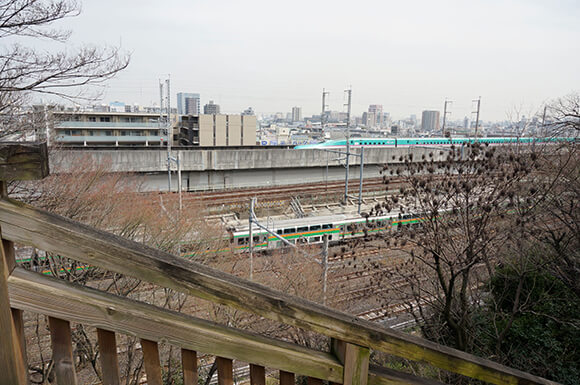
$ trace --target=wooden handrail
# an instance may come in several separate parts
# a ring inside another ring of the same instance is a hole
[[[110,234],[12,200],[1,200],[0,205],[0,224],[5,238],[22,244],[29,245],[87,263],[216,302],[238,308],[265,317],[324,334],[353,344],[365,346],[412,360],[424,361],[441,368],[474,378],[497,384],[556,384],[551,381],[412,336],[406,335],[302,299],[290,296],[260,285]],[[330,375],[322,378],[337,382],[343,381]],[[46,312],[46,304],[42,303],[36,311]],[[22,304],[27,301],[34,302],[34,298],[27,298]],[[14,282],[11,276],[10,285]]]
[[[182,354],[190,384],[197,375],[195,349],[231,359],[236,359],[271,368],[281,369],[283,373],[295,373],[307,376],[320,378],[338,384],[343,383],[343,365],[331,354],[310,349],[294,344],[227,327],[211,322],[90,288],[77,285],[17,267],[9,279],[9,289],[13,306],[19,309],[43,314],[53,317],[96,327],[100,344],[106,338],[110,341],[104,344],[105,350],[101,345],[101,354],[105,354],[109,364],[104,366],[113,371],[106,374],[112,384],[118,377],[118,367],[115,356],[114,332],[133,335],[149,341],[163,341],[182,348]],[[375,367],[368,372],[368,383],[374,385],[403,383],[408,384],[435,384],[411,375],[390,370],[385,370]]]
[[[226,358],[235,359],[281,370],[324,379],[339,383],[343,382],[343,366],[334,356],[294,344],[231,328],[144,303],[74,284],[20,268],[16,268],[8,281],[12,306],[17,308],[124,334],[135,335],[142,339],[155,342],[163,341],[182,348],[209,353]]]

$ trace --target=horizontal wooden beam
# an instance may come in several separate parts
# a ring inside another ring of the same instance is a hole
[[[369,368],[369,372],[368,385],[445,385],[442,383],[434,380],[417,377],[411,374],[402,372],[387,368],[371,365]]]
[[[326,379],[335,382],[342,382],[343,372],[342,366],[332,355],[274,339],[235,329],[143,303],[73,284],[19,268],[16,268],[9,278],[9,290],[12,307],[89,325],[102,329],[137,336],[142,339],[156,342],[161,341],[186,349],[208,353],[230,359],[236,359],[259,365]]]
[[[72,258],[108,270],[124,274],[215,302],[240,309],[268,318],[320,333],[358,345],[368,347],[411,360],[424,361],[440,368],[495,384],[552,384],[556,383],[515,369],[413,336],[387,328],[323,306],[319,304],[285,294],[255,283],[111,234],[12,200],[0,200],[0,224],[7,239]]]
[[[23,180],[33,180],[45,178],[49,173],[48,152],[46,143],[8,142],[0,142],[0,180],[6,181]]]

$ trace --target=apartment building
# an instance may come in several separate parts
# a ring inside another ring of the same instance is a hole
[[[204,114],[197,116],[182,116],[180,120],[178,141],[179,145],[199,146],[209,147],[216,146],[251,146],[256,145],[257,136],[256,132],[257,128],[257,121],[255,116],[251,115],[234,115]]]
[[[76,111],[51,111],[53,124],[52,133],[53,143],[62,145],[91,146],[165,146],[167,142],[167,134],[164,121],[160,128],[159,119],[159,114],[151,113]],[[256,145],[256,132],[257,122],[255,116],[243,115],[172,115],[171,136],[172,146],[245,146]]]
[[[65,145],[113,145],[117,146],[124,145],[131,145],[158,146],[167,141],[166,135],[161,132],[159,124],[159,114],[149,113],[78,111],[51,111],[53,126],[53,142]]]

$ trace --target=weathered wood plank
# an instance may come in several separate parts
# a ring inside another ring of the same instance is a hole
[[[73,356],[71,331],[69,322],[58,318],[49,317],[49,326],[51,334],[52,354],[54,364],[56,379],[58,385],[76,385],[77,381]]]
[[[368,385],[445,385],[434,380],[417,377],[413,375],[382,367],[371,365],[369,371]]]
[[[338,359],[344,366],[344,376],[343,385],[367,385],[370,354],[370,349],[339,340],[333,339],[332,342],[332,349],[331,349]]]
[[[160,363],[158,346],[157,342],[141,339],[140,341],[142,349],[145,370],[147,377],[147,385],[163,385],[162,376],[161,365]]]
[[[73,258],[77,260],[138,278],[215,302],[234,307],[305,329],[311,330],[355,344],[362,345],[408,359],[427,362],[444,369],[496,384],[554,384],[554,382],[471,355],[412,336],[330,309],[318,304],[287,295],[263,286],[145,246],[89,227],[67,219],[12,201],[0,201],[0,225],[4,228],[8,239]]]
[[[220,357],[216,357],[217,366],[218,380],[218,385],[233,385],[233,363],[231,359]]]
[[[290,372],[282,371],[282,369],[279,373],[280,379],[280,385],[295,385],[295,374]]]
[[[24,347],[22,335],[17,329],[22,325],[15,324],[14,312],[11,308],[11,304],[9,296],[8,281],[11,270],[10,269],[6,251],[3,244],[0,244],[0,372],[4,382],[8,384],[26,384],[26,358],[24,354]],[[0,238],[2,237],[1,228],[0,230]]]
[[[175,312],[72,284],[19,268],[16,268],[9,280],[9,290],[13,306],[25,310],[61,318],[120,333],[135,335],[141,338],[154,341],[162,340],[185,349],[210,353],[224,357],[248,361],[264,366],[326,379],[336,382],[342,382],[343,374],[342,366],[331,354],[308,349],[297,345],[226,327],[206,320],[202,320]]]
[[[191,350],[185,349],[181,349],[182,366],[183,376],[183,385],[198,385],[198,373],[197,352]]]
[[[251,364],[250,365],[250,381],[251,385],[265,385],[266,382],[265,377],[265,368],[262,366]]]
[[[120,376],[116,340],[115,333],[113,332],[97,328],[97,333],[99,348],[100,359],[102,370],[102,377],[103,385],[120,385]]]
[[[0,180],[8,181],[21,180],[30,180],[41,179],[45,177],[49,174],[48,156],[47,143],[6,142],[0,142]]]

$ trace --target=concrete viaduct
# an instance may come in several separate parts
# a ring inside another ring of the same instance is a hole
[[[344,180],[345,176],[344,157],[339,154],[316,149],[301,150],[261,147],[256,148],[216,149],[192,149],[182,150],[177,148],[172,151],[172,157],[180,160],[183,191],[215,190],[235,188],[271,186]],[[129,172],[144,176],[143,189],[164,191],[168,188],[167,163],[167,151],[162,149],[98,149],[64,149],[52,152],[51,159],[52,173],[69,172],[82,162],[92,162],[105,165],[114,172]],[[413,153],[413,160],[420,160],[432,153],[434,161],[444,161],[447,156],[447,149],[415,147],[411,148],[364,148],[364,178],[380,177],[379,172],[385,163],[392,164],[402,163],[401,157]],[[350,156],[350,179],[358,179],[359,174],[360,157]],[[175,171],[172,177],[172,189],[177,190],[177,175]],[[353,153],[359,154],[361,149],[353,149]],[[177,166],[174,162],[172,169],[177,171]]]

